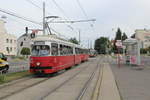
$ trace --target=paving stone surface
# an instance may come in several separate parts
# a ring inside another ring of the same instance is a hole
[[[116,63],[115,60],[111,60],[109,59],[110,64],[111,62],[111,67],[116,79],[121,95],[123,99],[124,100],[150,100],[150,69],[145,68],[142,70],[138,70],[134,68],[130,67],[132,66],[121,65],[121,66],[122,67],[118,68]]]

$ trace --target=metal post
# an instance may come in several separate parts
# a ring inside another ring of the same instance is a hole
[[[81,40],[80,33],[80,29],[79,32],[79,45],[81,41],[80,38]]]
[[[137,45],[137,62],[138,60],[137,65],[141,65],[140,52],[140,42],[138,40]]]
[[[45,2],[43,2],[43,33],[45,36]]]
[[[88,40],[88,50],[89,48],[89,38]]]

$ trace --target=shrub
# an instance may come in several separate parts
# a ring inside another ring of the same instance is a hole
[[[23,49],[22,47],[21,54],[24,55],[30,55],[30,49],[25,47]]]

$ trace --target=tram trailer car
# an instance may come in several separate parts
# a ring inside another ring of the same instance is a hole
[[[68,69],[75,65],[80,64],[82,62],[87,60],[89,56],[88,57],[88,52],[86,55],[87,50],[85,49],[84,49],[78,45],[76,45],[72,43],[62,40],[48,37],[38,37],[33,40],[32,49],[32,54],[30,58],[30,72],[35,74],[37,73],[48,74],[56,72],[63,69]]]
[[[80,55],[81,59],[81,62],[83,62],[87,61],[89,57],[89,53],[88,49],[82,49],[81,52],[81,57]]]
[[[97,55],[97,51],[92,49],[89,49],[89,57],[96,57]]]

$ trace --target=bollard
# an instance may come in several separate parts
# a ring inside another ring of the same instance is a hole
[[[0,82],[4,82],[5,80],[5,75],[3,75],[3,71],[4,70],[0,71]]]

